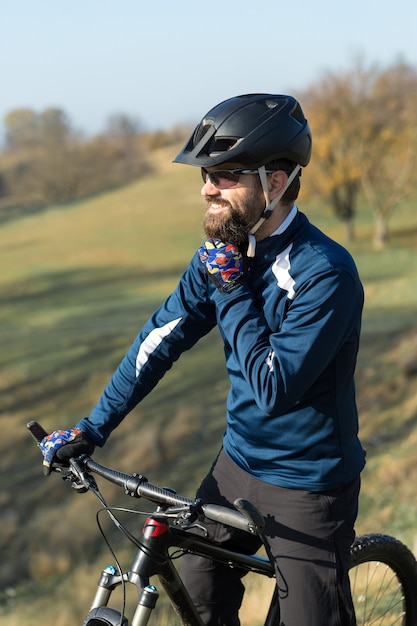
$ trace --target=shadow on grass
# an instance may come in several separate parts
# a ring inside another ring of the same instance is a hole
[[[128,289],[136,289],[139,295],[142,288],[147,289],[150,284],[168,281],[172,281],[173,285],[179,279],[185,268],[181,266],[160,269],[153,271],[149,269],[113,268],[90,268],[50,272],[38,276],[35,280],[29,278],[19,282],[14,282],[4,288],[0,295],[0,304],[6,304],[11,306],[22,303],[27,306],[37,302],[45,301],[45,306],[52,308],[57,303],[70,302],[76,299],[81,306],[84,301],[89,302],[108,300],[115,290],[123,303],[124,292]],[[138,304],[141,302],[138,296]]]
[[[39,551],[30,538],[43,529],[48,535],[48,545],[55,545],[51,535],[51,524],[59,524],[69,538],[78,521],[73,491],[65,487],[57,476],[42,478],[40,454],[25,427],[29,419],[38,419],[47,429],[68,427],[91,410],[123,355],[149,316],[175,286],[182,270],[174,267],[168,270],[140,272],[123,269],[53,272],[40,277],[36,282],[23,281],[12,285],[8,293],[0,294],[3,323],[1,337],[4,348],[0,356],[0,425],[9,436],[0,442],[2,473],[0,484],[2,512],[5,520],[1,538],[7,538],[2,557],[5,567],[0,569],[0,583],[5,586],[31,579],[36,561],[30,554]],[[151,469],[152,479],[170,482],[174,488],[195,490],[203,463],[208,464],[220,445],[224,424],[224,397],[227,391],[220,338],[213,335],[202,340],[196,348],[183,356],[157,387],[117,430],[109,448],[97,451],[98,457],[117,467],[117,458],[127,471]],[[101,541],[94,524],[95,504],[88,500],[84,506],[91,507],[91,527],[80,528],[77,539],[63,550],[70,565],[93,550],[97,556],[101,549]],[[121,492],[120,503],[126,505],[126,499]]]
[[[400,442],[406,439],[417,426],[417,411],[412,407],[416,404],[409,400],[417,393],[417,377],[407,374],[406,366],[410,359],[417,360],[417,330],[415,309],[411,307],[397,308],[393,317],[389,313],[389,309],[368,311],[362,335],[357,370],[356,383],[359,411],[366,446],[376,447],[382,444]]]
[[[417,248],[417,227],[412,228],[396,228],[390,233],[389,238],[389,243],[399,243],[403,246],[410,248],[411,250]]]

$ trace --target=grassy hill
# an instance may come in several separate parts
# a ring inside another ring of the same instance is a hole
[[[41,476],[40,455],[24,428],[28,419],[37,419],[48,429],[73,425],[82,415],[87,415],[123,354],[150,313],[172,289],[202,238],[201,221],[204,207],[199,195],[200,185],[198,170],[171,164],[167,155],[156,173],[129,186],[107,194],[4,224],[0,230],[2,270],[0,277],[0,390],[1,462],[0,485],[1,522],[0,531],[0,615],[4,626],[52,624],[59,626],[80,622],[91,598],[101,567],[111,561],[94,523],[97,506],[91,495],[77,496],[55,475],[46,480]],[[411,201],[395,214],[391,226],[391,240],[385,250],[376,252],[371,249],[371,217],[365,210],[357,222],[357,240],[350,246],[365,284],[366,304],[357,380],[362,438],[368,450],[368,465],[364,475],[358,532],[381,531],[398,536],[412,548],[417,548],[417,500],[415,490],[417,475],[417,320],[417,215]],[[97,459],[124,470],[146,473],[150,479],[191,495],[220,445],[224,424],[224,403],[227,391],[221,341],[216,331],[183,357],[152,393],[113,434],[106,448],[96,452]],[[316,224],[342,243],[343,230],[328,209],[299,203]],[[133,505],[122,493],[107,485],[102,491],[113,505]],[[111,533],[121,560],[130,554],[123,541]]]

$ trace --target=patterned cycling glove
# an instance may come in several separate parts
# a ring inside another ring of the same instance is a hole
[[[82,454],[91,454],[94,450],[94,444],[86,437],[85,433],[78,429],[68,429],[66,430],[56,430],[42,440],[39,446],[44,457],[43,464],[43,472],[45,476],[49,475],[52,468],[52,464],[56,457],[60,461],[68,461],[69,458],[79,456]]]
[[[244,259],[239,249],[235,244],[225,243],[217,239],[209,239],[198,250],[199,257],[211,279],[220,291],[228,293],[232,291],[245,282],[244,271]]]

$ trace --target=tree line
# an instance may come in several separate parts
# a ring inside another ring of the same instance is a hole
[[[330,204],[334,213],[345,225],[346,239],[354,239],[354,221],[362,203],[371,209],[374,217],[374,245],[382,248],[388,237],[388,224],[396,208],[416,191],[417,151],[417,70],[407,63],[400,61],[382,69],[376,65],[366,67],[359,61],[345,72],[329,73],[297,95],[309,120],[313,134],[313,156],[309,169],[308,194]],[[149,150],[186,139],[187,129],[177,127],[168,132],[144,133],[139,122],[124,114],[113,115],[108,121],[105,131],[100,135],[87,139],[73,129],[64,111],[55,107],[38,113],[30,109],[18,109],[10,112],[5,119],[6,139],[4,148],[0,153],[0,219],[55,203],[63,203],[113,188],[134,180],[150,171]]]
[[[12,111],[5,116],[5,146],[0,152],[0,221],[53,204],[61,204],[121,186],[150,172],[149,150],[176,141],[184,136],[184,129],[176,128],[166,132],[143,133],[140,122],[124,114],[115,114],[109,118],[104,132],[88,139],[73,128],[65,112],[57,107],[38,112],[23,107]]]

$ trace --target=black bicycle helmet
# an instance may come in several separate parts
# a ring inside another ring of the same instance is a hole
[[[278,159],[287,159],[304,167],[310,160],[312,141],[310,128],[299,103],[294,97],[286,95],[258,94],[248,94],[231,98],[222,102],[210,110],[198,125],[181,151],[172,162],[205,167],[209,167],[231,162],[253,169]]]

